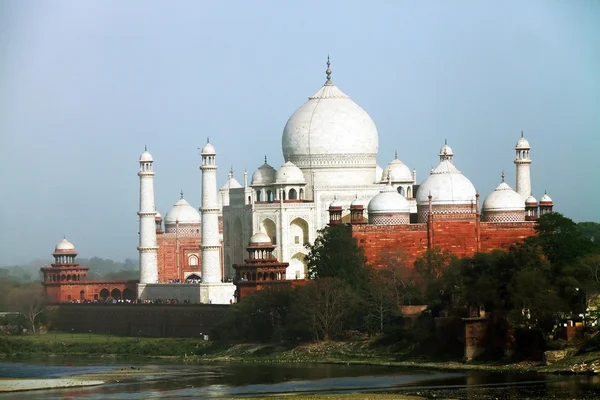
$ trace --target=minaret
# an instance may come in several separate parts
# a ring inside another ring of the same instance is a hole
[[[530,169],[532,161],[530,157],[530,144],[523,136],[523,130],[521,133],[521,137],[518,141],[515,147],[516,153],[516,158],[514,162],[516,165],[516,192],[525,200],[529,197],[532,192],[531,188]]]
[[[218,220],[219,208],[217,200],[217,195],[216,174],[217,166],[215,161],[216,151],[207,138],[207,143],[203,148],[201,152],[202,162],[200,168],[202,172],[202,196],[201,213],[202,217],[201,234],[202,266],[202,283],[221,283],[222,279],[221,275],[220,260],[220,248],[218,226]]]
[[[154,183],[153,158],[146,148],[139,158],[140,168],[138,175],[140,178],[140,206],[138,214],[139,216],[139,244],[138,248],[139,254],[140,280],[140,284],[147,284],[158,283],[158,272],[157,253],[158,249],[156,235],[156,223],[155,219],[156,215],[154,193]]]

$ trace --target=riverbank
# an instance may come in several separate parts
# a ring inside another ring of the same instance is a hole
[[[237,344],[207,341],[195,338],[140,338],[87,334],[48,334],[44,335],[12,336],[0,336],[0,357],[23,357],[56,356],[106,358],[154,358],[189,363],[219,362],[262,363],[319,363],[380,365],[397,367],[463,371],[476,370],[502,372],[526,372],[566,374],[575,373],[592,373],[586,366],[600,364],[600,352],[593,351],[569,356],[548,366],[534,361],[513,362],[499,361],[478,361],[466,363],[450,358],[415,357],[408,352],[390,347],[373,345],[370,341],[336,342],[328,342],[301,344]]]
[[[27,391],[31,390],[52,389],[77,387],[102,385],[106,381],[96,380],[90,380],[74,378],[58,378],[56,379],[0,379],[0,393],[5,392]]]

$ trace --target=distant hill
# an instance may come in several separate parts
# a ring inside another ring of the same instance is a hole
[[[88,280],[109,279],[139,279],[138,260],[127,259],[122,262],[97,257],[93,257],[89,259],[83,258],[76,259],[80,265],[91,267],[88,276]],[[27,264],[6,266],[0,266],[0,279],[9,280],[15,282],[27,282],[42,281],[42,276],[40,269],[46,265],[50,266],[51,260],[35,260]]]

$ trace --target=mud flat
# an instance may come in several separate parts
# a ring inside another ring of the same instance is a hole
[[[94,386],[104,384],[106,381],[98,380],[86,380],[67,378],[60,378],[56,379],[0,379],[0,392],[6,392],[23,391],[44,389],[67,388],[71,387]]]

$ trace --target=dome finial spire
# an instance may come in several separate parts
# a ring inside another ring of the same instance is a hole
[[[209,137],[207,135],[207,144],[210,143]]]
[[[501,174],[501,178],[503,183],[505,182],[505,176],[504,169]]]
[[[147,145],[145,145],[145,150],[143,151],[147,151]]]
[[[267,155],[265,155],[264,158],[264,163],[267,164]]]
[[[328,54],[327,59],[327,67],[326,74],[327,80],[325,84],[327,85],[331,85],[333,84],[331,80],[331,74],[332,72],[330,68],[331,63],[330,62],[330,58]]]
[[[397,160],[398,158],[398,150],[394,150],[394,160]]]
[[[180,192],[180,199],[184,199],[183,198],[184,192],[183,194],[183,189],[181,189]]]
[[[523,138],[524,137],[523,130],[521,132],[521,138]]]

